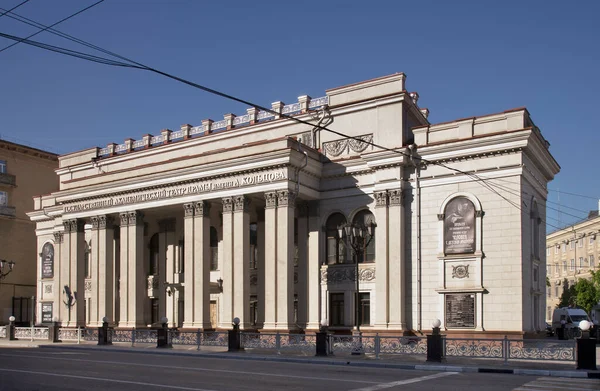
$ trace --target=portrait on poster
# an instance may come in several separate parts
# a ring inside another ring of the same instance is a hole
[[[449,202],[446,206],[444,216],[444,253],[449,254],[462,254],[475,252],[475,208],[473,203],[468,199],[464,197],[456,197]]]
[[[54,246],[50,243],[47,243],[43,246],[41,254],[42,270],[42,278],[53,278],[54,251]]]

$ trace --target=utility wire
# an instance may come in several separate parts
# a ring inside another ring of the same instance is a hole
[[[586,198],[595,200],[599,200],[600,198],[600,197],[596,197],[585,195],[578,194],[574,193],[566,192],[558,190],[549,189],[549,191],[558,192],[556,193],[564,194]]]
[[[1,49],[0,48],[0,53],[24,41],[53,27],[91,8],[103,2],[105,0],[100,0],[95,3],[73,14],[72,14],[65,18],[30,35],[25,38],[24,38],[19,41],[17,41],[12,44]],[[11,11],[8,11],[4,13],[7,13]]]
[[[0,16],[1,17],[20,7],[21,6],[30,1],[31,0],[24,0],[24,1],[20,3],[12,8],[8,10],[1,9],[4,11]]]
[[[86,46],[94,48],[102,52],[124,60],[136,65],[131,67],[150,71],[194,87],[209,93],[253,107],[257,108],[263,111],[279,115],[284,118],[290,119],[296,122],[320,129],[348,139],[353,139],[365,143],[382,150],[399,154],[427,164],[437,165],[456,172],[466,175],[492,192],[496,194],[515,207],[521,209],[519,205],[505,197],[485,182],[486,180],[480,177],[475,174],[466,172],[447,165],[443,163],[430,161],[417,156],[412,156],[397,148],[391,149],[372,142],[368,142],[357,137],[347,135],[320,125],[316,125],[293,116],[276,112],[270,108],[264,107],[245,100],[184,79],[159,70],[114,53],[103,49],[76,38],[68,38],[66,34],[62,33],[55,29],[50,29],[51,26],[46,29],[53,33]],[[83,52],[68,51],[73,55],[80,58],[89,60]],[[23,39],[26,43],[31,42],[35,42],[34,46],[52,50],[42,46],[37,42]],[[108,59],[104,59],[105,63],[109,66]],[[36,22],[39,26],[44,26],[40,23]],[[67,50],[58,47],[53,48]],[[79,56],[74,54],[78,53]]]

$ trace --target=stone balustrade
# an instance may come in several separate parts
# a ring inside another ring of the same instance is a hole
[[[193,126],[186,124],[181,126],[181,130],[173,131],[164,128],[159,135],[154,136],[149,134],[144,136],[140,140],[127,139],[121,144],[112,143],[99,150],[98,157],[108,157],[150,148],[156,146],[184,140],[189,138],[198,137],[246,126],[281,118],[283,116],[289,116],[304,113],[311,110],[315,110],[328,104],[329,100],[328,96],[321,97],[313,99],[309,96],[306,95],[298,97],[298,102],[286,105],[282,102],[273,102],[271,111],[260,111],[255,108],[248,108],[246,114],[238,116],[231,114],[225,114],[223,120],[215,121],[211,119],[203,120],[201,125]]]

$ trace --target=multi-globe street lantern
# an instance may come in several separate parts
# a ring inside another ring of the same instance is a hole
[[[15,263],[14,261],[0,260],[0,280],[4,279],[6,276],[12,272],[14,267]]]

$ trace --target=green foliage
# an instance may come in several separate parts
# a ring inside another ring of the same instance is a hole
[[[562,285],[563,287],[563,291],[561,296],[560,301],[557,306],[557,308],[563,307],[576,306],[576,290],[575,285],[570,286],[569,281],[565,278]]]
[[[546,276],[546,285],[547,287],[551,287],[551,285],[550,280],[548,276]]]
[[[586,279],[579,279],[574,285],[570,286],[566,277],[563,281],[563,290],[558,307],[572,306],[576,306],[583,309],[589,313],[592,307],[600,302],[600,271],[591,271],[592,278],[590,280]]]

